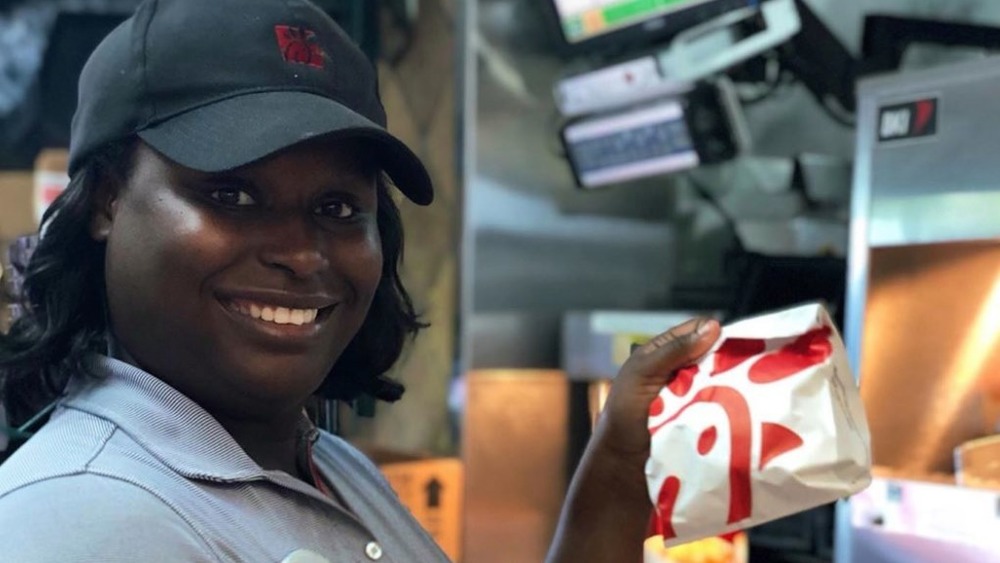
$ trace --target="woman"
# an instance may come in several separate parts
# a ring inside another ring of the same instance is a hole
[[[444,556],[399,503],[374,466],[342,440],[312,428],[302,411],[312,395],[348,400],[365,393],[390,402],[401,397],[402,387],[383,376],[420,324],[396,270],[402,251],[402,229],[389,184],[420,205],[431,203],[431,183],[418,158],[387,132],[373,68],[332,21],[305,0],[149,0],[97,48],[83,72],[70,149],[70,186],[45,217],[41,240],[29,265],[24,287],[25,313],[0,344],[3,397],[13,426],[56,404],[49,421],[0,468],[0,555],[11,561],[443,561]],[[624,367],[573,484],[550,557],[554,561],[637,561],[650,508],[642,469],[648,452],[645,413],[670,372],[704,353],[719,332],[716,323],[695,320],[644,345]]]

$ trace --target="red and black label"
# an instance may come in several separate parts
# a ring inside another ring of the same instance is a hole
[[[887,106],[880,109],[878,123],[878,140],[882,142],[925,137],[937,134],[938,99],[934,98],[929,98],[906,103]]]
[[[278,46],[282,56],[286,62],[290,63],[307,65],[321,70],[324,66],[323,51],[319,45],[317,37],[314,31],[305,28],[285,25],[275,25],[275,30]]]

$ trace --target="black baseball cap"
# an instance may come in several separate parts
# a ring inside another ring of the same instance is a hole
[[[432,182],[422,162],[404,143],[386,131],[386,114],[379,97],[376,70],[366,56],[328,15],[307,0],[145,0],[135,13],[107,36],[90,57],[80,76],[79,101],[71,131],[69,174],[74,175],[97,149],[134,134],[167,157],[186,167],[205,172],[218,172],[245,165],[289,146],[321,135],[369,140],[374,159],[408,198],[424,206],[433,200]]]

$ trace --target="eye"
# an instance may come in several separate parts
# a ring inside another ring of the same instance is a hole
[[[343,201],[335,200],[320,205],[316,209],[317,214],[327,218],[340,219],[351,219],[358,213],[358,209],[353,205]]]
[[[247,206],[256,204],[256,200],[251,195],[245,191],[237,188],[223,188],[212,191],[209,196],[214,200],[224,205],[233,207],[242,206]]]

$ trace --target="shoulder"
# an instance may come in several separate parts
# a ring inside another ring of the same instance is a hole
[[[53,414],[52,419],[0,466],[0,499],[20,488],[45,479],[83,472],[91,461],[100,453],[116,430],[115,426],[107,421],[71,409],[60,409]]]
[[[381,494],[383,498],[393,504],[398,503],[398,496],[386,479],[384,474],[373,461],[360,450],[340,437],[321,431],[320,438],[314,446],[314,459],[323,471],[336,476],[339,483],[344,484],[348,483],[357,490],[369,493],[376,492]]]
[[[167,504],[145,489],[119,479],[86,473],[43,479],[9,492],[0,499],[0,552],[9,559],[28,563],[53,559],[94,561],[163,560],[212,561],[211,552],[192,526]]]
[[[172,560],[171,554],[181,554],[184,560],[207,561],[209,552],[194,529],[164,501],[144,488],[115,477],[90,472],[90,467],[100,456],[118,429],[115,425],[103,419],[70,409],[64,409],[56,412],[44,427],[0,466],[0,550],[5,560],[26,562],[63,560],[97,561]]]
[[[339,437],[324,431],[320,431],[320,437],[313,448],[318,462],[327,465],[333,465],[340,469],[348,470],[368,475],[378,480],[383,481],[382,475],[377,466],[362,452],[356,447]]]

